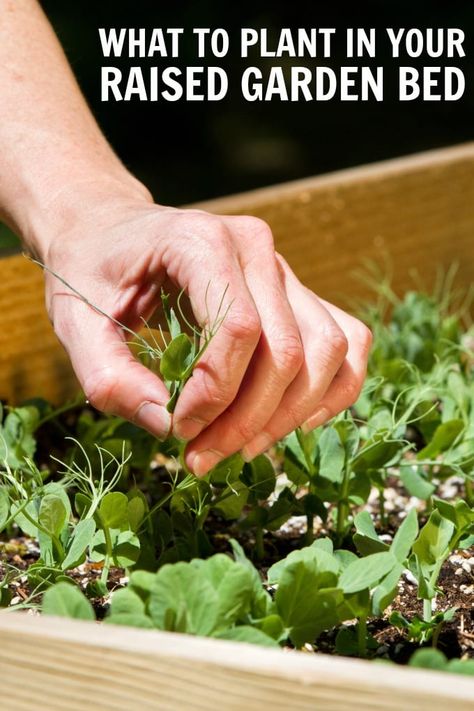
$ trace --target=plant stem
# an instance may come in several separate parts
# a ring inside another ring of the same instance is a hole
[[[112,542],[109,529],[107,526],[101,526],[104,533],[106,552],[104,559],[104,563],[101,575],[101,582],[105,585],[107,584],[112,556],[113,556],[113,551]]]
[[[358,649],[359,656],[362,658],[366,658],[367,654],[367,616],[361,616],[358,621],[357,629]]]
[[[424,599],[423,602],[423,618],[425,622],[430,622],[432,618],[432,600],[430,599]]]
[[[349,468],[346,464],[344,472],[344,476],[341,488],[341,494],[337,508],[337,517],[336,530],[338,545],[341,545],[344,535],[349,508],[348,503],[349,483],[350,473]]]

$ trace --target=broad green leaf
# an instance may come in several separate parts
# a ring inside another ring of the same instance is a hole
[[[348,566],[342,573],[339,582],[340,586],[346,594],[355,593],[362,590],[372,588],[397,565],[397,560],[390,551],[386,551],[373,554],[357,560]]]
[[[212,506],[222,517],[228,520],[236,519],[240,516],[249,496],[249,491],[245,483],[237,479],[231,486],[224,489],[220,494],[221,500]]]
[[[439,670],[447,670],[447,660],[444,654],[437,649],[431,648],[417,649],[409,660],[409,666],[420,668]]]
[[[39,512],[38,521],[49,533],[55,536],[59,536],[67,522],[68,516],[68,512],[64,503],[61,498],[54,494],[46,494],[41,501]]]
[[[211,582],[197,572],[195,568],[186,563],[165,564],[157,573],[150,597],[149,604],[149,613],[156,627],[162,630],[184,632],[190,634],[208,636],[217,631],[219,614],[218,607],[218,595]]]
[[[395,597],[398,591],[398,583],[403,572],[404,567],[400,564],[396,564],[392,570],[385,576],[373,591],[372,596],[372,613],[377,616],[381,616],[385,610],[391,603]]]
[[[129,579],[129,588],[139,595],[145,602],[148,600],[154,585],[156,574],[148,571],[138,570],[132,572]]]
[[[330,481],[335,483],[339,483],[343,480],[345,459],[346,457],[345,450],[338,432],[335,428],[330,426],[324,429],[321,435],[318,443],[320,455],[319,475]]]
[[[160,372],[164,379],[168,381],[181,381],[192,362],[193,356],[193,345],[191,340],[186,334],[182,333],[173,338],[173,339],[166,348],[160,361]]]
[[[145,603],[139,595],[128,588],[121,588],[113,593],[111,602],[110,615],[113,616],[122,614],[145,615]]]
[[[265,455],[261,455],[256,457],[253,461],[245,465],[241,477],[241,479],[249,489],[250,495],[253,499],[259,500],[263,500],[268,498],[275,488],[276,482],[275,470],[269,458]]]
[[[419,467],[415,465],[403,466],[400,469],[400,477],[405,487],[410,494],[422,500],[428,500],[436,489],[436,487],[432,482],[427,480],[425,472]]]
[[[439,558],[445,553],[454,530],[454,524],[450,521],[442,517],[439,511],[435,509],[431,514],[427,522],[421,530],[419,535],[413,546],[413,551],[420,563],[421,567],[435,565]]]
[[[314,641],[324,629],[328,629],[339,622],[339,616],[337,610],[343,599],[342,591],[336,588],[318,589],[318,572],[306,561],[299,561],[285,567],[280,577],[277,591],[275,597],[276,608],[285,625],[289,630],[290,639],[296,647],[301,647],[304,643]]]
[[[459,419],[453,419],[438,426],[433,437],[427,446],[418,452],[417,459],[433,459],[450,448],[464,429],[465,425],[463,420]]]
[[[127,507],[127,517],[129,522],[130,528],[133,532],[137,531],[145,515],[146,511],[146,507],[144,502],[141,496],[134,496],[133,498],[129,499]]]
[[[128,528],[128,500],[126,495],[120,492],[109,492],[102,500],[99,508],[100,522],[104,527],[119,529]]]
[[[155,629],[151,618],[144,614],[122,612],[107,617],[103,620],[106,624],[119,625],[144,629]]]
[[[337,558],[319,545],[319,541],[315,541],[312,545],[291,552],[287,557],[279,561],[270,567],[267,574],[269,585],[279,584],[284,571],[287,567],[299,562],[307,563],[317,579],[319,587],[334,587],[340,570],[340,564]]]
[[[345,450],[346,456],[346,461],[349,462],[356,454],[358,452],[360,440],[360,432],[359,427],[355,424],[348,410],[346,412],[343,419],[337,421],[334,426],[338,433]]]
[[[242,625],[218,632],[213,635],[213,637],[220,639],[249,643],[269,647],[277,647],[279,646],[277,641],[260,630],[247,625]]]
[[[278,614],[273,613],[255,621],[254,624],[260,630],[273,639],[277,641],[284,641],[287,636],[287,632],[282,620]]]
[[[209,481],[215,486],[224,487],[236,481],[241,473],[244,465],[244,461],[240,453],[237,453],[225,459],[212,469],[209,475]]]
[[[95,615],[91,604],[81,591],[75,585],[64,582],[60,582],[48,589],[43,596],[42,610],[43,614],[85,620],[95,620]]]
[[[10,511],[11,515],[15,514],[14,521],[24,533],[32,538],[38,538],[38,530],[34,522],[38,520],[38,500],[34,501],[31,501],[23,508],[23,502],[12,502]],[[28,519],[25,514],[28,514]]]
[[[416,509],[411,509],[410,511],[396,533],[390,548],[391,553],[395,556],[400,563],[403,564],[408,556],[412,546],[418,534],[418,521]]]
[[[80,520],[76,525],[67,550],[66,556],[61,566],[63,570],[66,570],[74,568],[81,563],[84,556],[89,545],[91,545],[94,537],[96,527],[93,519]]]
[[[239,620],[249,610],[254,586],[253,577],[249,567],[233,561],[228,556],[221,554],[216,554],[204,561],[195,559],[189,565],[196,567],[200,574],[208,580],[218,595],[217,608],[217,622],[219,627],[229,627]]]
[[[371,554],[388,550],[389,546],[380,540],[376,532],[371,515],[366,511],[362,511],[355,516],[354,520],[354,524],[356,528],[356,532],[352,538],[357,549],[363,556],[367,556]]]
[[[140,554],[140,542],[137,536],[131,531],[126,530],[119,532],[117,537],[114,542],[113,549],[113,555],[115,563],[119,567],[128,568],[136,563]]]
[[[230,543],[234,557],[237,563],[248,568],[252,577],[252,591],[250,611],[251,616],[255,619],[267,616],[271,607],[272,603],[271,597],[264,588],[262,584],[262,580],[258,571],[252,563],[246,556],[242,546],[234,539],[230,539]]]

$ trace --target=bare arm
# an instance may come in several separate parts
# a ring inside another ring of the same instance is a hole
[[[57,280],[46,274],[46,303],[57,334],[66,349],[87,397],[96,407],[134,421],[157,436],[165,436],[172,426],[176,435],[188,440],[187,463],[199,476],[223,458],[240,449],[248,460],[296,427],[314,428],[354,402],[364,379],[371,334],[363,324],[309,292],[275,251],[269,226],[251,217],[224,217],[154,205],[148,192],[122,165],[102,135],[79,90],[62,51],[44,15],[35,0],[0,0],[0,87],[2,92],[0,130],[0,213],[42,260],[104,311],[134,330],[157,306],[160,286],[167,278],[188,292],[196,319],[202,323],[206,316],[205,294],[209,283],[208,306],[213,314],[226,288],[233,308],[179,397],[172,423],[164,406],[169,396],[163,383],[131,356],[121,329],[66,291]]]

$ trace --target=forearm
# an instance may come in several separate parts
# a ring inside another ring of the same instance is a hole
[[[116,156],[98,127],[81,93],[57,39],[36,0],[0,0],[0,85],[1,89],[0,140],[0,215],[23,239],[28,247],[43,257],[52,239],[74,219],[76,205],[110,196],[150,199],[148,192],[125,168]]]

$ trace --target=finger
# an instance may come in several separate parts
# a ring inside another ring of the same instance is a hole
[[[236,229],[239,240],[242,268],[260,318],[262,334],[238,393],[231,405],[191,443],[186,454],[187,465],[198,475],[204,474],[224,458],[238,451],[258,434],[277,407],[287,387],[296,376],[303,363],[304,355],[299,330],[284,289],[281,269],[276,262],[272,234],[264,222],[250,218],[233,218],[232,223]],[[258,249],[255,249],[255,240],[258,240]]]
[[[339,413],[351,406],[358,399],[366,376],[368,358],[372,341],[372,335],[370,331],[364,324],[333,305],[321,300],[325,306],[347,335],[349,346],[346,360],[334,379],[315,411],[302,426],[303,432],[308,432],[320,426]]]
[[[171,263],[165,265],[173,278],[186,287],[197,321],[210,327],[218,319],[224,317],[219,328],[213,337],[207,349],[194,368],[192,376],[185,385],[179,397],[174,415],[174,434],[183,439],[192,439],[219,416],[233,401],[240,387],[250,361],[259,341],[261,330],[260,319],[253,299],[248,289],[238,255],[228,230],[220,228],[216,231],[202,236],[192,250],[192,259],[181,251],[177,261],[180,268],[176,270]]]
[[[277,410],[265,425],[261,433],[243,448],[242,453],[245,459],[249,461],[311,417],[344,362],[348,347],[347,340],[343,332],[331,315],[315,295],[303,287],[293,275],[287,273],[286,284],[287,292],[297,320],[302,338],[305,355],[305,361],[298,375],[287,389]]]
[[[141,426],[160,439],[167,437],[171,427],[171,418],[165,407],[170,395],[163,383],[150,371],[135,360],[126,343],[123,333],[118,326],[70,294],[59,294],[54,297],[54,326],[57,334],[67,351],[78,379],[89,402],[99,410],[120,416]]]

